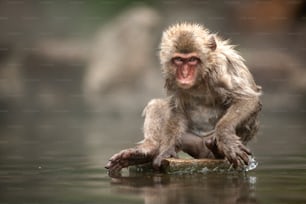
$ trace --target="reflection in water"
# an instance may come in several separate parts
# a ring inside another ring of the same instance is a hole
[[[114,188],[114,194],[121,193],[129,194],[127,193],[139,194],[144,198],[145,204],[154,204],[158,203],[162,204],[175,203],[185,204],[204,203],[222,203],[226,204],[231,203],[257,203],[256,196],[256,176],[239,173],[223,174],[219,174],[215,173],[203,175],[199,174],[193,175],[178,175],[144,174],[133,174],[133,173],[128,176],[120,176],[122,175],[113,176],[111,182],[113,186],[118,186],[118,188]]]

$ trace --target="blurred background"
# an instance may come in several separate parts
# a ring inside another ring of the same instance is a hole
[[[110,156],[122,149],[130,147],[143,138],[141,111],[150,99],[165,96],[157,53],[162,31],[171,24],[184,21],[201,23],[215,33],[232,42],[243,56],[257,83],[263,87],[263,111],[261,115],[261,128],[257,138],[252,142],[251,147],[260,164],[259,169],[277,169],[285,167],[292,169],[305,169],[306,157],[305,127],[306,115],[306,0],[231,0],[227,1],[197,0],[188,1],[178,0],[94,0],[90,1],[80,0],[57,1],[53,0],[0,0],[0,185],[1,201],[6,203],[24,201],[40,201],[44,198],[55,199],[49,188],[56,192],[64,186],[85,187],[91,192],[100,193],[99,201],[105,201],[105,196],[109,191],[100,186],[100,191],[93,191],[94,187],[101,185],[109,188],[110,182],[103,168]],[[69,201],[71,195],[80,196],[79,189],[63,193],[63,201]],[[76,179],[85,175],[90,175],[81,181]],[[109,203],[115,203],[114,197],[110,196]],[[76,177],[67,179],[68,174]],[[100,179],[104,182],[94,184]]]

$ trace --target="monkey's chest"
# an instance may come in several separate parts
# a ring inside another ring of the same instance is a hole
[[[205,135],[212,130],[213,130],[217,122],[221,117],[222,116],[224,111],[220,108],[219,107],[203,106],[199,106],[195,107],[189,107],[189,109],[187,112],[188,117],[189,121],[188,126],[189,131],[196,135],[203,136]]]

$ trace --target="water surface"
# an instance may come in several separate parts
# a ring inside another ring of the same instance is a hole
[[[126,171],[115,178],[109,177],[104,166],[111,155],[124,148],[129,147],[142,138],[141,131],[142,118],[136,114],[125,114],[121,115],[107,114],[98,115],[61,113],[61,116],[52,113],[44,114],[35,113],[18,115],[5,120],[1,125],[0,150],[0,203],[29,203],[105,203],[109,204],[120,203],[175,203],[182,204],[207,203],[306,203],[306,149],[304,137],[305,133],[305,112],[299,112],[293,114],[279,113],[266,113],[262,115],[262,127],[257,139],[250,145],[259,163],[257,169],[246,174],[223,174],[217,173],[188,175],[140,174],[130,174]]]

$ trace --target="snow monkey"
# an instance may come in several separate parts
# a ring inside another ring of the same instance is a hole
[[[248,164],[251,153],[246,144],[251,140],[258,130],[258,114],[261,109],[261,105],[259,97],[261,93],[261,88],[257,86],[243,59],[226,40],[223,40],[215,34],[211,34],[206,28],[201,25],[192,23],[180,23],[169,27],[164,31],[161,40],[159,56],[167,94],[166,98],[151,100],[144,110],[144,138],[136,147],[123,150],[112,156],[105,167],[111,171],[119,171],[123,168],[131,165],[152,162],[154,168],[159,168],[163,159],[177,156],[178,151],[183,151],[195,158],[212,158],[225,159],[236,167],[242,167]]]

